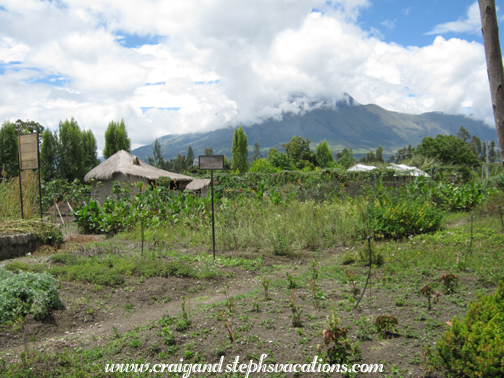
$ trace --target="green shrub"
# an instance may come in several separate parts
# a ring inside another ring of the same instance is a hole
[[[471,302],[466,316],[460,321],[454,316],[451,326],[436,343],[435,347],[428,347],[426,351],[427,363],[430,369],[443,370],[445,377],[504,377],[504,366],[502,362],[504,358],[504,288],[501,280],[495,293],[487,296],[479,296],[476,303]]]
[[[432,204],[431,202],[420,199],[411,199],[401,195],[396,198],[380,198],[369,203],[367,211],[368,220],[368,224],[375,237],[380,238],[401,238],[406,236],[428,232],[437,230],[441,227],[445,214],[442,210]]]
[[[32,312],[35,319],[41,319],[47,316],[51,308],[62,308],[63,306],[56,287],[57,281],[49,275],[45,273],[20,272],[18,275],[6,270],[0,265],[0,324],[11,322]]]
[[[377,247],[375,243],[371,243],[371,264],[380,266],[385,262],[385,258],[381,251],[379,247]],[[369,265],[369,248],[367,240],[362,246],[358,249],[357,258],[359,262],[365,265]]]

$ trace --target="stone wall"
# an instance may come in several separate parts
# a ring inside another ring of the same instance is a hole
[[[23,234],[4,236],[0,236],[0,261],[7,259],[25,255],[29,252],[34,252],[42,243],[36,239],[35,235],[31,233]]]

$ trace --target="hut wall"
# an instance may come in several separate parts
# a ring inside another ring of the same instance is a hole
[[[138,176],[125,175],[120,173],[115,173],[110,180],[106,180],[100,181],[102,185],[100,186],[97,185],[93,188],[92,197],[100,203],[100,205],[103,205],[105,198],[111,196],[117,196],[111,193],[114,181],[134,183],[142,182],[145,186],[149,184],[149,180],[146,178]],[[131,197],[140,192],[135,186],[131,188]]]

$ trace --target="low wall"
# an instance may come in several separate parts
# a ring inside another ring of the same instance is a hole
[[[25,255],[29,252],[34,252],[38,246],[42,245],[42,243],[36,239],[35,234],[31,233],[25,234],[11,235],[5,236],[0,236],[0,261],[3,260],[16,257]]]

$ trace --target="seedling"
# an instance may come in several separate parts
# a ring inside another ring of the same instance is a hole
[[[434,292],[434,290],[429,285],[425,285],[421,290],[420,288],[420,294],[428,299],[428,310],[431,310],[431,304],[430,300],[432,295]]]
[[[235,307],[234,298],[230,297],[228,292],[227,290],[223,290],[224,295],[225,293],[226,299],[226,305],[231,313],[235,311]],[[226,287],[229,291],[229,285],[226,285]]]
[[[190,316],[190,304],[188,300],[187,307],[187,312],[186,309],[186,298],[184,295],[182,298],[181,308],[182,306],[182,318],[185,320],[190,322],[191,321]]]
[[[435,293],[431,286],[427,285],[426,285],[420,290],[420,294],[428,299],[428,310],[431,310],[431,299],[433,296],[434,301],[437,303],[439,295],[440,295],[439,292],[437,292]]]
[[[357,287],[357,283],[356,278],[357,280],[357,275],[355,274],[356,273],[345,268],[345,276],[352,287],[351,292],[354,297],[357,298],[358,294],[360,293],[360,289]]]
[[[294,281],[294,277],[295,273],[292,274],[292,275],[287,272],[286,273],[286,274],[288,282],[288,289],[294,289],[298,287],[298,284]]]
[[[442,275],[439,279],[439,281],[442,281],[444,285],[445,289],[447,293],[451,293],[454,292],[454,289],[459,279],[457,275],[450,273]]]
[[[326,299],[324,295],[323,291],[319,290],[319,289],[314,279],[311,279],[307,282],[309,282],[310,290],[312,294],[313,299],[315,308],[320,309],[322,306],[323,301]]]
[[[325,346],[329,348],[326,353],[326,359],[329,364],[344,364],[350,362],[351,357],[359,355],[360,351],[358,345],[354,348],[347,339],[348,333],[348,328],[340,326],[340,320],[337,314],[334,304],[331,304],[332,312],[326,321],[327,327],[322,333]],[[317,349],[320,353],[322,350],[322,346],[318,345]]]
[[[311,270],[312,278],[313,280],[317,280],[319,275],[319,272],[317,268],[318,263],[316,261],[312,261],[311,266]]]
[[[381,332],[383,337],[387,338],[388,335],[392,335],[394,333],[398,333],[395,326],[398,324],[398,319],[391,315],[381,315],[376,318],[375,323],[376,328],[378,332]]]
[[[301,306],[295,304],[295,289],[293,289],[290,298],[290,306],[292,313],[291,318],[292,316],[292,323],[293,327],[302,327],[302,319],[301,321],[302,310]]]
[[[266,279],[263,279],[263,281],[261,283],[264,289],[265,298],[266,300],[269,299],[268,288],[269,290],[270,280]]]

